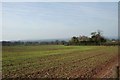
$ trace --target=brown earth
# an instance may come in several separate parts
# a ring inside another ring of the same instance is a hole
[[[118,57],[115,57],[108,62],[106,62],[103,66],[96,68],[98,69],[96,74],[92,76],[94,77],[92,78],[116,78],[116,67],[118,63],[118,60],[115,59]]]

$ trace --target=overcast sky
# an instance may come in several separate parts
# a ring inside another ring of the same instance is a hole
[[[69,38],[73,36],[75,36],[84,35],[89,36],[91,32],[99,30],[103,31],[103,35],[109,37],[117,36],[118,30],[118,3],[116,2],[73,2],[60,2],[62,3],[48,2],[45,3],[41,2],[30,2],[24,3],[26,2],[20,3],[13,3],[8,2],[2,4],[2,11],[3,15],[2,20],[2,27],[3,25],[2,33],[3,37],[2,40],[31,40],[48,39],[52,39]]]

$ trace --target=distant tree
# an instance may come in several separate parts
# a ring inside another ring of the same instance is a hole
[[[89,37],[85,36],[81,36],[77,39],[79,39],[79,41],[89,41]]]
[[[64,45],[68,42],[65,41],[61,41],[61,44]]]
[[[106,39],[102,36],[101,31],[96,31],[98,32],[92,32],[91,35],[91,41],[95,43],[97,44],[95,45],[100,45],[101,43],[106,42]]]
[[[56,40],[55,43],[56,44],[58,45],[60,42],[59,40]]]
[[[78,37],[73,36],[70,41],[71,44],[75,45],[79,44],[79,42]]]
[[[92,32],[91,35],[94,36],[96,35],[96,32]]]

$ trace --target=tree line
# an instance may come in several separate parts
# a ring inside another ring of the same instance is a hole
[[[74,45],[109,45],[107,46],[112,45],[118,45],[118,40],[111,40],[107,39],[102,35],[101,31],[96,31],[98,32],[92,32],[90,35],[90,37],[86,36],[82,36],[76,37],[78,36],[74,36],[68,41],[62,40],[48,41],[41,41],[43,42],[35,41],[25,41],[27,42],[21,41],[12,41],[14,42],[8,41],[2,41],[2,45],[5,46],[9,46],[13,45],[11,46],[18,45],[26,45],[24,46],[31,45],[63,45],[67,46]]]
[[[9,46],[22,45],[28,46],[31,45],[64,45],[68,43],[67,41],[61,40],[63,41],[56,40],[54,41],[41,41],[43,42],[35,41],[24,41],[26,42],[22,41],[11,41],[13,42],[9,41],[2,41],[2,45],[5,46]]]
[[[85,36],[78,36],[80,37],[73,36],[69,42],[70,45],[100,45],[106,42],[108,40],[104,37],[103,37],[100,31],[96,31],[98,32],[93,32],[91,33],[91,37]]]

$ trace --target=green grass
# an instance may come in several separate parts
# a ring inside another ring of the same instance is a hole
[[[35,77],[59,77],[76,76],[77,73],[72,74],[72,72],[79,71],[77,70],[81,71],[78,73],[81,75],[83,73],[80,73],[81,72],[85,72],[89,71],[97,66],[102,64],[106,61],[109,61],[113,57],[117,55],[117,47],[113,47],[107,46],[109,47],[103,46],[72,46],[54,45],[41,45],[39,46],[3,46],[2,51],[2,61],[3,65],[2,63],[3,70],[2,68],[3,73],[3,77],[30,77],[28,76]],[[49,74],[49,75],[45,73],[48,72]]]

